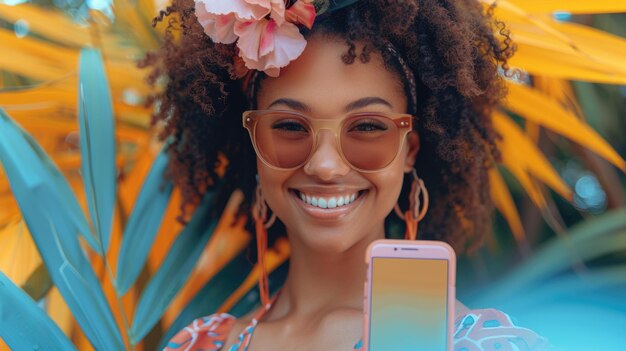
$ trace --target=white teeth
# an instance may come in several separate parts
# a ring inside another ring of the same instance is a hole
[[[328,200],[328,208],[333,208],[337,207],[337,200],[333,197]]]
[[[355,200],[358,195],[358,193],[343,196],[323,197],[317,197],[302,193],[298,191],[300,199],[310,205],[322,208],[334,208],[343,206],[347,205],[351,203]]]
[[[327,208],[327,200],[325,198],[321,198],[321,196],[318,200],[318,207],[323,208]]]

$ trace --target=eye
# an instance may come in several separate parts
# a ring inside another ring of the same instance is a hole
[[[384,131],[388,129],[385,123],[382,122],[375,119],[361,119],[351,124],[349,131],[352,132],[369,132]]]
[[[305,125],[301,122],[296,120],[283,120],[275,122],[272,126],[272,129],[280,131],[291,132],[308,132],[308,130]]]

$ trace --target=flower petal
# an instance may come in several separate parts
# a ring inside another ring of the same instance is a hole
[[[285,20],[285,7],[284,0],[244,0],[252,5],[262,7],[268,10],[272,19],[274,19],[278,25],[282,25]]]
[[[243,54],[243,50],[240,51],[240,55],[248,68],[264,71],[268,76],[277,77],[281,68],[287,66],[291,61],[296,59],[303,52],[306,45],[306,41],[300,32],[297,26],[286,21],[283,25],[277,25],[271,30],[273,42],[273,50],[262,56],[259,55],[254,59]]]
[[[284,67],[291,61],[296,59],[303,52],[307,42],[300,32],[297,26],[291,23],[287,22],[281,26],[277,26],[274,32],[274,51],[263,57],[265,60],[265,68],[274,67]]]
[[[196,15],[205,32],[214,42],[228,44],[233,43],[237,38],[233,31],[235,20],[235,15],[231,13],[226,15],[218,15],[207,12],[204,2],[199,1],[195,3]]]
[[[284,0],[271,0],[271,18],[274,19],[279,26],[283,24],[285,21],[285,5],[283,1]]]
[[[309,29],[311,29],[316,15],[315,8],[312,3],[307,3],[302,0],[297,0],[288,10],[287,8],[285,16],[288,21],[294,23],[299,23],[305,26]]]
[[[260,19],[266,16],[270,11],[270,6],[263,6],[255,3],[258,2],[263,2],[263,0],[259,1],[255,0],[208,0],[205,6],[207,12],[219,15],[225,15],[233,13],[238,19],[245,20]]]
[[[240,51],[240,55],[244,60],[248,68],[256,68],[249,65],[247,61],[257,61],[259,58],[259,50],[262,34],[269,21],[265,19],[249,21],[237,22],[234,27],[234,32],[239,38],[237,45]]]
[[[260,37],[259,50],[258,52],[260,57],[270,54],[273,49],[274,51],[274,33],[278,24],[274,20],[270,20],[265,27]]]

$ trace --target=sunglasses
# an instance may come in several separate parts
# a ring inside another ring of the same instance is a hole
[[[412,129],[412,115],[408,114],[377,112],[368,112],[351,114],[345,119],[315,119],[294,111],[272,110],[251,110],[243,113],[242,119],[243,125],[248,131],[257,155],[267,166],[277,170],[294,170],[306,164],[313,154],[318,145],[318,136],[322,129],[334,133],[338,149],[342,159],[354,169],[363,172],[375,172],[383,170],[392,163],[399,153],[405,141],[405,137]]]

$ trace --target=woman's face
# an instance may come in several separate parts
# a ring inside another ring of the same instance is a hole
[[[384,237],[384,220],[397,201],[402,187],[403,173],[411,170],[419,145],[417,134],[413,132],[409,133],[399,154],[387,168],[378,172],[366,173],[355,170],[341,158],[334,135],[323,129],[318,136],[318,143],[309,161],[301,167],[291,171],[283,171],[270,168],[257,157],[258,174],[264,197],[270,208],[285,225],[291,245],[302,245],[316,252],[329,254],[343,252],[358,243]],[[279,78],[267,78],[262,82],[257,101],[258,109],[271,109],[290,110],[302,113],[313,119],[343,119],[353,112],[389,112],[406,113],[407,101],[400,77],[384,68],[382,58],[379,54],[372,54],[369,63],[362,63],[357,59],[353,64],[345,65],[340,58],[348,50],[344,40],[315,36],[308,40],[307,47],[301,56],[282,70]],[[351,200],[354,194],[355,200],[350,204],[328,209],[319,208],[320,197],[327,202],[335,201],[341,203],[340,198]],[[347,106],[367,97],[370,103],[360,105],[346,114]],[[301,193],[318,199],[318,206],[310,204],[300,198]]]

